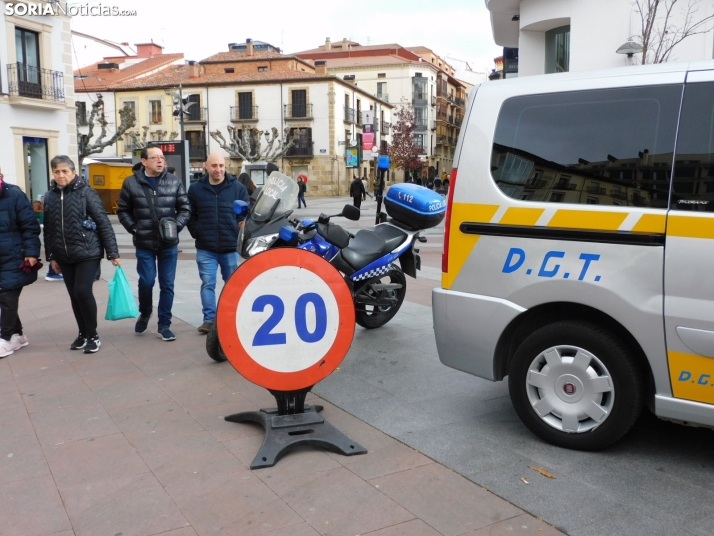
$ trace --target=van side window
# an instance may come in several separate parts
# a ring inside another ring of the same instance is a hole
[[[636,206],[667,209],[677,120],[682,93],[682,85],[658,86],[556,93],[511,98],[504,102],[498,118],[491,161],[492,178],[504,194],[515,199],[540,202]],[[713,107],[710,95],[709,110]]]
[[[675,159],[671,207],[675,210],[682,210],[714,212],[714,82],[692,83],[686,85],[684,94]]]

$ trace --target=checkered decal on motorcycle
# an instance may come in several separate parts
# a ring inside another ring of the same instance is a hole
[[[373,269],[363,273],[356,277],[351,278],[355,281],[359,281],[386,274],[389,270],[389,264],[381,267]]]

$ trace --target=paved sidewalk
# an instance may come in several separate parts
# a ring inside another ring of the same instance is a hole
[[[31,345],[0,361],[0,535],[104,535],[117,536],[165,534],[176,536],[227,534],[314,535],[461,535],[560,534],[549,526],[452,471],[312,394],[311,402],[325,405],[324,417],[370,451],[366,456],[346,457],[306,447],[288,455],[272,468],[253,471],[247,469],[263,438],[262,427],[224,422],[226,414],[275,405],[268,392],[242,379],[228,363],[215,363],[206,356],[203,339],[191,324],[177,319],[172,326],[179,340],[167,344],[151,333],[135,337],[132,321],[108,322],[100,320],[101,351],[88,355],[67,349],[77,332],[64,285],[41,280],[22,291],[20,314]],[[107,288],[104,280],[94,285],[101,317],[106,307]],[[357,359],[361,351],[357,340],[347,359]],[[188,271],[195,261],[179,261],[180,268]],[[114,271],[104,262],[105,279]],[[184,310],[191,310],[192,300],[184,300]]]

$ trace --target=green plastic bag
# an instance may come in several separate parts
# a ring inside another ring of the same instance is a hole
[[[136,318],[139,313],[131,288],[124,272],[121,266],[117,266],[113,280],[108,282],[109,294],[105,319],[112,321],[130,318]]]

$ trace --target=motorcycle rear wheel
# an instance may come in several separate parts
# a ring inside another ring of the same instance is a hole
[[[403,302],[406,292],[406,277],[400,268],[396,265],[392,265],[387,273],[380,277],[376,277],[365,282],[365,286],[377,282],[401,284],[401,288],[395,290],[387,291],[398,299],[396,304],[391,306],[376,306],[355,304],[355,315],[357,324],[367,329],[373,329],[381,327],[391,320],[399,310]],[[371,295],[376,296],[375,291],[367,291]]]

